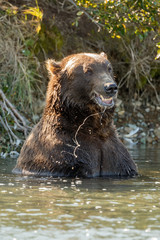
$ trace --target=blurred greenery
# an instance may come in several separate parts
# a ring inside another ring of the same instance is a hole
[[[149,1],[151,0],[139,0],[135,1],[131,0],[119,0],[115,1],[111,0],[98,1],[94,0],[90,1],[79,0],[75,0],[76,4],[81,8],[77,13],[77,17],[87,12],[92,19],[92,21],[99,25],[99,28],[103,28],[107,29],[110,34],[112,38],[119,38],[126,37],[132,39],[137,35],[141,42],[148,36],[151,32],[154,33],[154,38],[159,37],[160,31],[160,0]],[[158,54],[155,58],[159,58]],[[157,43],[157,48],[159,45]]]

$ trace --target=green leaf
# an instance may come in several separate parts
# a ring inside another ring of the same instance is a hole
[[[155,45],[159,48],[160,48],[160,42]]]
[[[144,36],[141,34],[138,35],[141,42],[144,40]]]
[[[160,49],[158,49],[157,52],[157,54],[155,58],[157,60],[159,57],[160,59]]]
[[[83,15],[84,12],[83,11],[79,11],[78,13],[77,11],[77,16],[79,16]]]
[[[34,40],[30,38],[31,39],[28,39],[24,42],[25,46],[30,47],[32,47],[34,45],[35,41]]]

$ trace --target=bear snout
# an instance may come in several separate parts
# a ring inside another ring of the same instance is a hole
[[[116,95],[116,94],[118,90],[117,84],[115,83],[106,83],[108,84],[104,84],[104,90],[107,95],[107,96],[112,97],[115,95]]]

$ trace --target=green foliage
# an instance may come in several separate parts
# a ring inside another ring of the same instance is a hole
[[[50,25],[46,25],[43,21],[43,12],[40,8],[37,0],[35,7],[27,7],[24,5],[20,8],[10,5],[6,7],[6,4],[0,11],[0,17],[3,16],[0,20],[0,52],[1,58],[0,62],[1,66],[0,77],[0,86],[6,94],[18,108],[24,111],[29,111],[32,113],[38,111],[34,106],[40,96],[44,98],[43,89],[46,81],[42,81],[42,71],[40,71],[40,62],[44,62],[45,59],[54,52],[54,58],[61,58],[61,50],[63,43],[63,39],[58,29],[55,25],[53,19]]]
[[[111,0],[99,1],[93,0],[89,1],[81,0],[75,0],[76,4],[80,7],[80,11],[76,14],[82,14],[82,10],[86,12],[91,16],[93,21],[97,23],[101,27],[107,29],[111,36],[119,38],[125,36],[123,35],[130,34],[128,35],[134,34],[138,35],[141,41],[146,37],[148,33],[152,31],[156,31],[160,30],[159,24],[160,18],[160,4],[159,0],[149,1],[151,0],[136,0],[138,1],[130,0],[131,1],[125,0],[119,0],[115,1]]]
[[[47,55],[54,51],[54,56],[55,58],[59,58],[62,57],[61,53],[61,49],[63,45],[63,38],[57,27],[54,25],[48,26],[43,23],[41,25],[41,29],[38,34],[37,38],[35,42],[34,48],[34,52],[37,56],[41,57],[42,53],[44,53]]]
[[[24,54],[29,57],[35,55],[41,58],[43,58],[44,61],[44,57],[41,57],[43,52],[46,55],[50,54],[49,53],[54,51],[55,55],[55,57],[59,57],[61,56],[60,51],[62,47],[63,43],[63,39],[58,29],[54,24],[54,18],[52,21],[50,25],[46,25],[43,21],[43,11],[39,8],[38,3],[38,1],[36,0],[36,7],[28,7],[30,8],[24,10],[23,13],[25,17],[25,21],[27,21],[31,18],[31,25],[35,27],[36,33],[36,34],[32,36],[32,38],[26,40],[25,43],[26,48],[24,50]]]
[[[29,8],[24,10],[23,13],[25,16],[25,20],[29,19],[28,18],[28,16],[32,16],[32,24],[36,23],[35,24],[36,28],[36,31],[38,34],[41,29],[41,24],[43,17],[43,13],[40,9],[38,5],[38,1],[37,0],[35,1],[36,3],[36,7],[29,7]]]

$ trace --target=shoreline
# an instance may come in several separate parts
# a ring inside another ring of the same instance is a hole
[[[118,99],[117,100],[117,107],[115,111],[115,125],[116,125],[119,136],[122,140],[127,142],[131,144],[155,144],[160,142],[160,107],[147,103],[145,106],[142,101],[134,101],[133,99],[130,105],[130,110],[126,111],[124,106],[125,104],[122,100]]]

